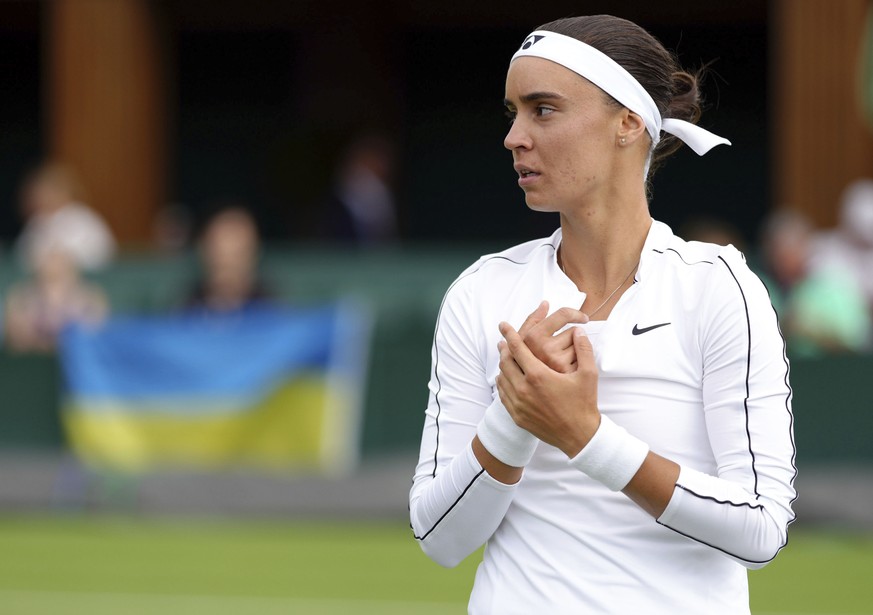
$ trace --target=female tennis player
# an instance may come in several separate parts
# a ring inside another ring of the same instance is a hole
[[[432,375],[420,456],[410,496],[411,527],[425,552],[440,565],[453,566],[486,543],[469,602],[470,614],[749,614],[746,570],[768,564],[786,543],[795,492],[793,422],[785,347],[765,289],[735,248],[684,241],[649,215],[646,184],[654,168],[682,142],[701,155],[725,140],[693,124],[699,116],[697,83],[653,37],[635,24],[608,15],[562,19],[537,28],[513,56],[506,79],[505,103],[513,122],[506,139],[529,208],[560,213],[560,227],[552,236],[480,258],[449,287],[439,313],[432,354]]]

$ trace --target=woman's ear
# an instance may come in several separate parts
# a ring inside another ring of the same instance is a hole
[[[645,124],[641,116],[624,107],[620,116],[619,128],[616,136],[619,143],[623,146],[633,144],[647,133]]]

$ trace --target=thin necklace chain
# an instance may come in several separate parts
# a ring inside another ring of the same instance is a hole
[[[638,261],[623,280],[595,310],[588,314],[589,318],[590,319],[606,305],[637,269],[641,261]],[[559,266],[562,272],[567,275],[563,265],[563,258],[559,262]]]

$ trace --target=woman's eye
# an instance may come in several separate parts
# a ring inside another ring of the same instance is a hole
[[[536,115],[539,117],[543,117],[548,115],[552,113],[554,109],[548,107],[542,106],[538,106],[536,109]]]
[[[505,115],[508,119],[510,124],[511,124],[515,121],[516,117],[516,112],[508,110],[507,109],[504,113]]]

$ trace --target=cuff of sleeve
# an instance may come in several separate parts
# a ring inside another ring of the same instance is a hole
[[[642,465],[649,451],[648,445],[632,435],[605,416],[601,415],[601,424],[590,441],[570,462],[572,466],[605,485],[613,491],[620,491],[627,485]]]
[[[496,491],[511,491],[517,489],[522,480],[515,483],[508,484],[500,481],[491,476],[481,465],[476,458],[471,445],[468,446],[465,454],[468,458],[468,463],[475,468],[475,473],[482,471],[482,476],[480,480],[486,484],[492,489]]]
[[[671,527],[675,518],[682,505],[682,501],[685,495],[684,491],[679,486],[682,481],[682,473],[685,469],[680,466],[680,476],[674,488],[670,499],[665,509],[657,519],[657,522]]]
[[[521,428],[516,424],[503,405],[498,397],[486,410],[482,419],[477,428],[477,435],[484,448],[497,459],[508,466],[517,467],[524,467],[529,463],[533,456],[539,440],[527,431]]]

